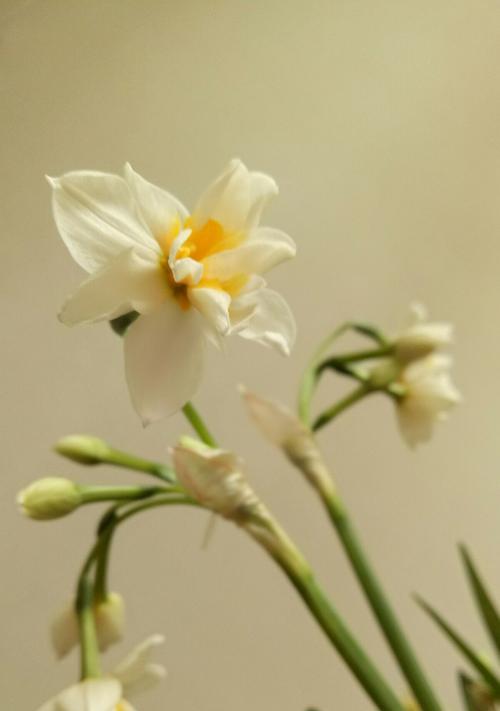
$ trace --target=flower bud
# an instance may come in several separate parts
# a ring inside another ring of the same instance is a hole
[[[106,442],[96,437],[85,435],[71,435],[63,438],[57,442],[54,448],[56,452],[65,457],[78,463],[86,465],[94,465],[106,460],[109,454],[110,449]]]
[[[98,602],[94,606],[94,614],[97,639],[100,651],[104,651],[113,644],[121,640],[124,628],[124,600],[118,593],[108,593],[106,599]],[[52,644],[58,658],[66,656],[79,642],[79,624],[73,600],[54,618],[50,630]]]
[[[259,506],[259,501],[247,481],[242,471],[242,461],[232,452],[209,447],[196,440],[186,437],[182,437],[179,445],[173,449],[173,460],[178,479],[188,494],[201,504],[227,518],[240,519]]]
[[[453,328],[452,324],[448,323],[431,323],[427,321],[427,316],[426,309],[420,304],[413,304],[412,309],[414,319],[414,323],[396,337],[393,342],[395,357],[402,364],[407,364],[413,361],[426,357],[438,349],[447,346],[452,342]]]
[[[257,395],[247,390],[243,386],[239,388],[251,417],[266,438],[272,443],[280,447],[293,464],[302,471],[312,485],[323,494],[328,495],[333,492],[334,486],[332,479],[325,465],[313,434],[292,412],[282,405]]]
[[[36,481],[18,494],[17,502],[24,514],[31,518],[39,520],[49,520],[64,516],[75,510],[82,502],[80,487],[69,479],[55,477],[47,477]]]
[[[100,650],[105,651],[108,647],[122,639],[125,621],[125,610],[123,598],[117,593],[108,593],[107,598],[95,604],[94,611],[97,637]]]

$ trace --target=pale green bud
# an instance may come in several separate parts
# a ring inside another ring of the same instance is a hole
[[[111,450],[108,444],[102,440],[96,437],[87,435],[71,435],[63,438],[56,443],[55,447],[55,451],[65,457],[81,464],[90,465],[96,465],[107,459]]]
[[[47,477],[36,481],[18,494],[17,502],[24,515],[37,520],[49,520],[64,516],[75,510],[83,501],[80,487],[69,479],[56,477]]]

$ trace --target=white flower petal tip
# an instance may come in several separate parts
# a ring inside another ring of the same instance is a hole
[[[402,386],[404,394],[398,402],[396,409],[400,431],[405,441],[411,448],[415,448],[418,444],[428,441],[431,437],[436,423],[446,420],[451,409],[462,401],[462,396],[452,381],[449,373],[452,363],[451,357],[440,354],[433,354],[422,359],[412,362],[402,371],[398,384]]]
[[[165,639],[162,635],[154,634],[147,638],[133,649],[129,655],[113,670],[113,676],[117,678],[122,684],[124,696],[128,698],[151,688],[156,685],[167,676],[167,670],[161,665],[151,661],[155,648],[163,644]]]
[[[210,448],[190,438],[182,438],[181,443],[173,449],[173,462],[179,481],[189,495],[193,497],[197,502],[226,518],[237,520],[245,516],[259,505],[258,499],[248,483],[242,471],[242,461],[234,454],[228,451]]]

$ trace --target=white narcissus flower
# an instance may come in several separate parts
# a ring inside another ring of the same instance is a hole
[[[248,483],[243,473],[243,464],[240,458],[231,452],[219,449],[214,449],[188,437],[183,437],[179,446],[173,447],[172,454],[174,467],[179,481],[189,495],[204,506],[227,518],[238,519],[240,515],[245,514],[259,506],[258,499]]]
[[[125,612],[123,597],[117,593],[112,592],[107,594],[107,598],[96,603],[93,608],[97,639],[100,651],[104,651],[113,644],[121,640],[123,636]],[[56,616],[51,625],[51,640],[58,658],[62,658],[72,650],[79,642],[79,630],[78,617],[75,610],[74,602],[71,602]]]
[[[127,330],[124,343],[126,376],[133,404],[145,423],[167,416],[182,407],[194,393],[201,378],[203,348],[207,338],[218,344],[223,336],[237,334],[288,354],[294,342],[296,329],[293,316],[283,297],[268,288],[261,275],[296,253],[295,244],[288,235],[274,228],[259,226],[261,214],[268,200],[278,192],[276,184],[268,175],[249,171],[240,160],[233,160],[222,174],[203,194],[191,214],[176,198],[145,180],[127,165],[123,176],[86,171],[72,172],[50,180],[53,190],[53,213],[61,236],[76,262],[90,275],[64,305],[59,318],[68,325],[110,320],[134,310],[141,315]]]
[[[413,317],[413,324],[397,335],[393,341],[395,356],[400,363],[406,364],[424,357],[443,347],[447,346],[452,342],[453,334],[453,325],[445,322],[428,322],[427,311],[423,305],[416,303],[411,306]]]
[[[397,384],[402,389],[402,395],[397,401],[397,414],[399,426],[404,439],[412,447],[431,438],[435,423],[446,419],[450,409],[461,401],[461,395],[451,380],[450,373],[452,362],[451,357],[441,354],[433,354],[411,363],[401,371]]]
[[[135,711],[127,699],[132,698],[136,693],[140,693],[157,684],[166,674],[164,667],[150,661],[154,648],[164,642],[164,638],[160,635],[153,635],[136,647],[133,651],[122,663],[117,666],[111,674],[101,678],[87,679],[66,689],[40,707],[37,711]]]

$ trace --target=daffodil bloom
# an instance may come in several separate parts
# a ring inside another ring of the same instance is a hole
[[[404,439],[412,447],[431,438],[435,423],[446,419],[450,409],[461,401],[460,393],[451,381],[450,372],[452,361],[450,357],[442,354],[434,354],[413,362],[402,370],[396,384],[401,390],[401,395],[397,400],[396,410],[400,429]]]
[[[269,199],[277,193],[276,183],[267,175],[250,171],[238,160],[233,160],[222,174],[202,195],[191,214],[175,197],[145,180],[127,164],[123,176],[87,171],[73,172],[50,180],[53,190],[53,213],[59,231],[74,260],[90,274],[77,291],[67,299],[59,316],[68,325],[110,320],[134,310],[141,315],[127,330],[124,343],[126,376],[133,404],[145,424],[173,413],[191,398],[200,381],[204,346],[207,339],[218,344],[224,336],[235,334],[274,348],[283,354],[289,354],[295,338],[295,322],[288,306],[281,296],[267,287],[262,275],[281,262],[295,255],[295,245],[289,236],[279,230],[259,225],[262,210]]]
[[[151,656],[155,647],[163,643],[164,639],[161,635],[153,635],[140,644],[111,674],[101,678],[93,678],[84,680],[64,690],[41,706],[37,711],[135,711],[127,700],[155,685],[165,676],[166,672],[163,666],[151,662]]]
[[[105,651],[108,647],[122,639],[123,635],[125,612],[123,597],[117,593],[112,592],[107,595],[105,600],[98,601],[94,606],[94,617],[97,639],[100,651]],[[78,617],[76,613],[74,601],[70,601],[54,619],[51,626],[51,640],[58,658],[64,657],[78,644],[80,639]]]
[[[448,345],[452,342],[453,332],[452,324],[444,322],[429,322],[426,309],[422,304],[414,303],[411,308],[414,323],[397,335],[393,342],[395,355],[398,361],[403,364],[407,364],[413,361],[427,356],[439,349]]]

